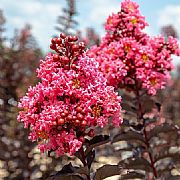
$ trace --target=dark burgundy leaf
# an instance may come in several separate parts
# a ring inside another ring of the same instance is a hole
[[[139,173],[132,171],[134,172],[129,172],[126,174],[121,176],[121,180],[130,179],[144,179],[145,177],[145,175],[141,173],[137,172]]]
[[[100,135],[93,137],[94,138],[89,141],[89,148],[88,146],[85,152],[85,156],[87,156],[87,155],[92,149],[96,147],[107,143],[110,142],[110,139],[108,135]]]
[[[118,175],[120,174],[120,170],[121,170],[119,166],[117,165],[105,165],[103,166],[98,169],[97,170],[94,177],[94,180],[102,180],[108,177],[115,176],[113,175]]]
[[[113,143],[120,141],[130,141],[134,140],[132,141],[137,141],[143,144],[144,145],[146,144],[144,139],[142,135],[143,134],[137,133],[139,132],[130,131],[129,132],[125,132],[117,135],[113,138],[112,144]]]
[[[87,164],[90,170],[90,168],[92,163],[95,157],[95,150],[90,151],[87,155]]]
[[[135,158],[128,158],[124,160],[120,161],[118,165],[122,166],[124,169],[132,169],[139,170],[143,170],[147,172],[152,172],[151,164],[145,159],[141,157],[137,157]]]

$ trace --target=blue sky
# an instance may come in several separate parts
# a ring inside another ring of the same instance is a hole
[[[22,28],[26,23],[30,23],[33,27],[32,32],[36,39],[39,45],[45,52],[48,51],[49,47],[50,38],[58,32],[54,28],[56,24],[57,16],[61,14],[62,7],[65,7],[67,1],[63,0],[0,0],[0,7],[3,11],[7,21],[6,26],[7,31],[6,34],[9,38],[12,36],[15,28]],[[140,5],[140,9],[142,13],[145,17],[150,26],[145,30],[152,35],[157,35],[159,32],[161,26],[169,23],[174,25],[179,33],[180,35],[180,0],[133,0]],[[86,27],[95,27],[96,31],[103,35],[103,24],[108,16],[112,12],[120,10],[120,4],[121,0],[77,0],[77,10],[80,14],[75,18],[79,23],[78,28],[83,31]],[[178,60],[176,57],[176,63]]]

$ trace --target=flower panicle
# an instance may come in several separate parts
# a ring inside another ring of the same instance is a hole
[[[56,52],[54,53],[50,53],[46,56],[45,60],[41,60],[39,68],[37,69],[38,77],[42,80],[37,85],[28,89],[28,93],[20,100],[19,107],[24,109],[18,113],[18,120],[24,123],[25,127],[31,128],[29,138],[33,141],[39,142],[38,146],[41,152],[50,151],[54,151],[59,156],[68,153],[72,155],[80,149],[86,137],[94,137],[94,128],[97,126],[104,127],[110,123],[117,127],[122,122],[120,101],[121,103],[121,98],[114,92],[114,88],[106,85],[107,81],[99,70],[99,64],[94,59],[87,56],[86,53],[84,44],[78,41],[77,36],[66,36],[65,34],[61,34],[59,38],[52,38],[50,47]]]
[[[116,88],[124,88],[132,91],[136,91],[136,86],[138,81],[138,88],[146,90],[148,94],[155,95],[159,89],[163,89],[168,83],[170,79],[170,73],[173,68],[172,59],[172,55],[180,56],[180,50],[178,42],[176,38],[170,37],[166,38],[162,36],[152,37],[147,34],[143,32],[144,28],[148,25],[145,20],[145,19],[140,13],[138,4],[130,0],[124,0],[121,4],[121,9],[119,12],[115,13],[108,17],[105,26],[106,33],[98,47],[94,46],[87,52],[88,56],[94,58],[98,61],[100,65],[99,69],[104,75],[107,80],[108,85],[114,86]]]

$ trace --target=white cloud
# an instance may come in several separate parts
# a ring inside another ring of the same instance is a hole
[[[83,32],[85,32],[85,28],[87,27],[91,27],[95,28],[96,31],[102,36],[104,33],[103,25],[105,22],[108,16],[113,12],[117,12],[120,8],[120,3],[115,2],[115,0],[112,4],[112,0],[93,0],[86,2],[86,8],[87,6],[89,7],[85,10],[88,10],[88,14],[86,11],[84,14],[83,10],[79,12],[82,17],[79,19],[80,29]],[[83,14],[86,16],[85,18],[83,15]],[[83,1],[85,0],[80,0]],[[83,3],[85,3],[84,1]]]
[[[43,49],[48,50],[50,38],[56,33],[55,27],[57,18],[61,13],[62,4],[64,6],[65,1],[63,0],[58,1],[54,0],[50,1],[30,0],[1,0],[0,6],[4,11],[5,15],[7,19],[7,29],[9,33],[8,35],[13,33],[13,29],[16,28],[20,29],[27,23],[31,24],[33,28],[32,31],[39,44]],[[79,19],[79,28],[84,32],[86,27],[93,27],[102,35],[104,32],[102,26],[105,22],[106,18],[113,12],[117,12],[120,8],[120,3],[116,2],[112,2],[112,0],[93,0],[86,2],[85,6],[88,5],[89,13],[85,12],[85,18],[83,10],[79,9],[81,7],[81,3],[85,3],[84,0],[79,1],[79,5],[77,8],[80,14],[76,19]]]
[[[91,3],[93,8],[93,12],[92,10],[90,14],[90,19],[95,22],[99,22],[98,21],[101,23],[106,20],[106,19],[108,16],[109,15],[113,12],[118,12],[116,11],[120,10],[120,4],[118,5],[115,3],[113,2],[112,4],[112,0],[97,0],[99,1],[95,0],[92,0]]]
[[[166,6],[163,10],[161,10],[159,14],[158,25],[161,26],[169,24],[175,25],[174,26],[178,31],[179,33],[180,31],[180,5],[168,5],[170,6]]]
[[[21,28],[27,23],[31,24],[33,28],[32,32],[39,44],[43,49],[48,50],[49,43],[50,39],[55,33],[56,32],[54,27],[56,24],[57,16],[61,14],[61,4],[59,3],[55,3],[50,1],[47,3],[43,3],[39,1],[35,0],[20,0],[16,1],[10,0],[1,0],[0,9],[1,7],[4,11],[6,16],[7,22],[7,29],[10,31],[15,28]]]

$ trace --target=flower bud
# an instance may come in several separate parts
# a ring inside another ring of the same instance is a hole
[[[63,40],[64,39],[66,38],[66,35],[63,33],[61,33],[60,36]]]

